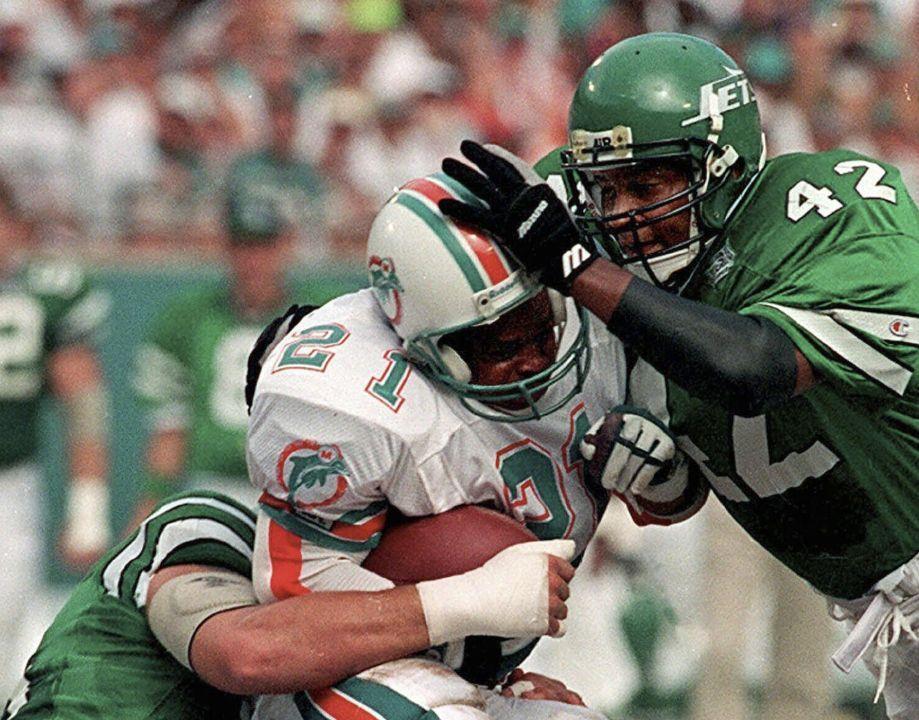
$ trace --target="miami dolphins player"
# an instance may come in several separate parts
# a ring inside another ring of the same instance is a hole
[[[249,693],[282,693],[297,690],[324,709],[336,706],[325,687],[358,671],[426,649],[430,645],[425,612],[415,585],[378,592],[316,593],[269,605],[257,605],[250,577],[255,514],[226,495],[206,492],[187,492],[164,500],[128,538],[107,553],[78,585],[30,660],[20,689],[3,710],[2,720],[75,717],[181,720],[241,717]],[[519,550],[503,552],[477,570],[442,582],[467,584],[470,592],[479,588],[493,597],[478,608],[499,628],[510,631],[501,606],[514,593],[512,568],[523,560]],[[564,607],[563,590],[571,569],[547,567],[548,603],[559,609]],[[547,696],[565,698],[567,691],[549,679],[530,673],[524,680]],[[463,602],[452,602],[452,620],[471,629],[481,626],[481,617],[468,618]],[[348,649],[337,644],[342,635],[352,629],[358,616],[363,642]],[[345,686],[344,692],[367,683],[358,677]]]
[[[444,174],[412,180],[394,194],[375,219],[367,245],[371,288],[336,299],[310,314],[292,313],[254,353],[255,367],[247,450],[251,477],[262,493],[252,576],[260,599],[266,602],[328,590],[389,588],[391,583],[360,565],[378,541],[390,512],[416,517],[436,514],[460,505],[487,504],[517,519],[549,544],[552,562],[581,556],[608,498],[603,487],[586,484],[577,444],[592,422],[621,403],[626,381],[621,345],[573,305],[532,280],[487,237],[444,219],[436,205],[444,197],[474,198]],[[533,701],[520,707],[512,699],[476,689],[468,680],[491,686],[521,661],[547,626],[519,597],[507,596],[505,606],[518,627],[485,663],[467,644],[454,642],[466,636],[439,608],[461,600],[472,613],[481,596],[459,587],[443,596],[423,583],[419,586],[433,645],[442,647],[441,662],[412,660],[371,673],[377,684],[349,697],[388,718],[420,718],[432,706],[442,718],[597,717],[582,708]],[[542,573],[521,566],[513,571],[516,586],[543,597]],[[301,699],[289,704],[293,717],[314,717],[312,704]],[[343,647],[362,641],[358,632],[341,637]],[[391,699],[382,707],[374,693]],[[479,635],[501,635],[484,627]]]
[[[591,65],[578,86],[569,113],[569,147],[561,158],[574,216],[548,185],[529,180],[505,157],[469,143],[462,150],[481,172],[450,160],[444,167],[489,203],[491,210],[444,201],[443,212],[491,232],[501,245],[549,285],[581,302],[644,360],[637,377],[661,399],[650,407],[668,419],[682,449],[698,463],[723,505],[756,541],[830,599],[837,614],[859,622],[833,660],[846,671],[863,655],[878,676],[890,718],[914,717],[919,703],[919,647],[913,629],[919,620],[919,495],[915,480],[919,446],[918,319],[919,214],[895,167],[847,150],[781,156],[766,162],[755,97],[743,73],[725,52],[695,37],[649,33],[614,45]]]
[[[138,505],[137,520],[142,519],[159,499],[185,486],[219,488],[249,502],[255,499],[247,480],[244,451],[246,412],[243,396],[245,359],[262,328],[292,302],[294,297],[325,300],[320,289],[289,287],[286,274],[293,260],[292,239],[276,207],[265,199],[231,193],[227,197],[226,226],[226,255],[230,271],[230,286],[190,292],[163,309],[137,356],[135,386],[151,416],[152,433],[148,444],[146,483]]]
[[[91,285],[81,268],[68,261],[45,259],[25,260],[18,242],[24,223],[10,194],[0,186],[0,527],[0,557],[4,575],[0,587],[0,633],[5,651],[0,659],[0,701],[5,700],[46,623],[56,609],[53,591],[45,585],[43,559],[45,506],[50,494],[38,466],[39,442],[39,409],[48,396],[60,406],[68,458],[64,528],[55,547],[65,567],[82,572],[103,553],[109,542],[107,391],[93,343],[109,309],[106,295]]]

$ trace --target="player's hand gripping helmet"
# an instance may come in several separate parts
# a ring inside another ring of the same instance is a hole
[[[569,149],[563,153],[562,163],[569,194],[575,198],[575,218],[583,234],[609,252],[618,263],[668,289],[683,289],[742,193],[765,162],[765,148],[755,96],[745,74],[728,55],[714,45],[695,37],[672,33],[652,33],[629,38],[611,47],[593,62],[578,85],[569,113]],[[663,200],[616,214],[606,213],[602,204],[598,176],[606,170],[623,166],[636,167],[663,162],[686,171],[687,187]],[[638,240],[638,230],[687,211],[691,212],[688,236],[683,241],[645,255]]]
[[[513,422],[541,417],[560,408],[581,389],[590,358],[586,317],[582,310],[576,328],[565,322],[565,299],[555,292],[550,295],[559,349],[555,361],[544,370],[520,381],[497,385],[472,384],[468,363],[444,339],[447,335],[470,327],[488,324],[537,295],[545,288],[532,279],[487,236],[453,222],[439,212],[437,201],[450,197],[477,204],[481,202],[451,178],[439,173],[407,183],[392,196],[376,217],[368,238],[368,266],[370,282],[377,301],[398,334],[409,357],[425,374],[456,392],[469,410],[488,419]],[[504,409],[501,404],[516,403],[527,407],[520,411]]]

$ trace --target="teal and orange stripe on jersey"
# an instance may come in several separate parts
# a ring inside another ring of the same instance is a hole
[[[401,188],[394,201],[410,210],[424,222],[442,242],[459,267],[473,292],[479,292],[508,278],[512,270],[506,259],[482,233],[469,226],[446,221],[437,208],[437,204],[441,199],[452,198],[476,204],[482,203],[458,183],[442,173],[438,173],[429,177],[412,180]]]
[[[388,506],[384,500],[372,503],[365,508],[344,513],[338,519],[322,525],[319,518],[311,519],[299,514],[284,501],[264,493],[259,500],[260,506],[271,519],[298,537],[326,548],[355,553],[369,551],[378,544],[385,525]]]
[[[377,683],[352,677],[328,689],[298,693],[294,695],[294,702],[304,720],[419,720],[423,717],[429,717],[427,708],[417,704],[395,691]]]
[[[168,499],[161,503],[133,534],[112,551],[101,572],[101,580],[106,593],[143,608],[150,577],[159,567],[188,563],[215,565],[249,576],[254,542],[255,516],[252,511],[226,496],[207,492],[189,492]]]

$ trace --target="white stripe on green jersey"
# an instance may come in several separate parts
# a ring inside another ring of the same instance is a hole
[[[16,711],[15,720],[37,720],[49,717],[118,718],[122,720],[197,720],[204,717],[238,718],[241,698],[214,689],[178,663],[154,639],[142,609],[150,575],[160,568],[185,564],[210,565],[249,577],[254,536],[254,514],[231,499],[215,493],[195,492],[172,497],[155,510],[130,537],[109,552],[76,587],[73,594],[47,630],[26,671],[25,703]]]
[[[247,562],[251,562],[253,537],[255,525],[253,516],[225,497],[201,493],[182,497],[164,504],[147,518],[130,541],[107,564],[102,574],[102,580],[107,594],[124,599],[132,598],[135,605],[139,608],[144,607],[150,577],[170,554],[189,543],[214,542],[222,544],[242,555]],[[187,518],[187,511],[194,507],[195,514]],[[240,528],[249,529],[241,533]]]
[[[902,396],[912,377],[912,369],[895,362],[873,348],[826,314],[767,302],[762,304],[780,311],[801,328],[826,345],[858,370]]]

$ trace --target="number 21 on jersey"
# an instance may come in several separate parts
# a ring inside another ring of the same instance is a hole
[[[350,332],[341,325],[334,323],[307,328],[295,334],[294,339],[284,347],[276,364],[273,372],[289,369],[297,369],[324,372],[335,355],[335,351],[328,349],[344,344],[350,336]],[[365,389],[366,393],[380,402],[393,412],[398,413],[404,402],[404,397],[400,394],[411,372],[411,367],[402,351],[398,347],[384,351],[381,364],[382,372],[368,379]]]

